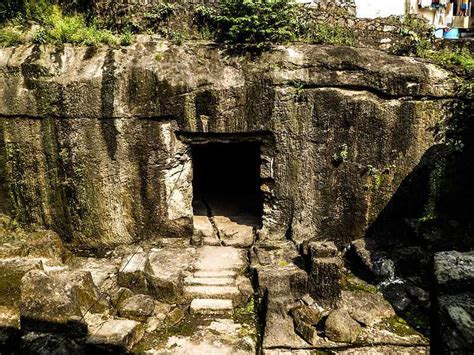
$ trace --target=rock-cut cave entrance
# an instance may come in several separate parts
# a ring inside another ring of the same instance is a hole
[[[194,215],[226,216],[230,218],[247,217],[260,222],[263,209],[263,200],[260,185],[260,142],[232,142],[228,143],[216,142],[207,142],[191,145],[193,168],[193,205]]]

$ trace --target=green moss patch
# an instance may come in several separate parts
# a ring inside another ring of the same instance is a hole
[[[380,329],[384,329],[396,334],[402,337],[417,336],[422,337],[424,336],[410,326],[404,319],[398,316],[394,316],[387,319],[377,325]]]

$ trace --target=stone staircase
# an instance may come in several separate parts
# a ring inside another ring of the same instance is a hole
[[[191,302],[190,310],[192,314],[226,314],[232,312],[233,308],[239,301],[241,294],[236,284],[236,280],[239,275],[246,266],[245,256],[244,251],[233,247],[213,246],[204,246],[198,249],[197,260],[195,264],[195,271],[192,276],[185,279],[184,298]]]

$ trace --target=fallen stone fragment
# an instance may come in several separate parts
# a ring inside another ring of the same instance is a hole
[[[60,262],[64,259],[66,252],[63,246],[61,239],[58,234],[50,230],[30,232],[27,233],[21,230],[10,233],[8,232],[2,234],[0,230],[0,258],[20,257],[51,259]]]
[[[244,217],[236,217],[218,216],[214,216],[213,219],[219,234],[219,237],[224,246],[231,246],[235,247],[242,248],[250,247],[254,242],[254,227],[253,220],[247,222]]]
[[[71,259],[68,263],[71,268],[83,271],[87,271],[91,273],[94,282],[97,287],[101,287],[105,280],[110,277],[114,275],[118,272],[119,267],[115,262],[109,259],[101,258],[86,258],[76,257]]]
[[[171,311],[166,317],[165,319],[165,323],[170,326],[174,326],[175,325],[182,321],[185,317],[184,311],[177,307]]]
[[[145,295],[136,295],[129,298],[122,302],[120,306],[119,311],[120,316],[126,318],[142,322],[147,320],[153,313],[155,308],[154,300],[150,297]]]
[[[39,259],[33,259],[19,258],[15,257],[15,258],[0,259],[0,305],[2,306],[15,307],[19,305],[20,299],[21,279],[26,273],[32,270],[43,270],[43,262]]]
[[[155,302],[154,314],[154,318],[155,317],[161,321],[164,321],[166,317],[170,311],[172,306],[168,304],[159,302]]]
[[[122,304],[129,298],[135,295],[134,294],[130,289],[123,287],[119,287],[116,291],[112,293],[110,300],[111,301],[111,305],[113,308],[120,309]]]
[[[294,320],[295,327],[295,331],[306,341],[311,345],[315,345],[318,343],[319,337],[316,330],[316,326],[321,319],[322,318],[322,314],[314,308],[307,306],[303,306],[295,308],[290,312]]]
[[[308,253],[310,258],[312,259],[316,258],[337,257],[339,253],[339,252],[334,242],[324,241],[317,241],[313,242],[309,242],[308,245]]]
[[[21,256],[24,257],[43,258],[50,259],[58,261],[62,261],[66,253],[64,246],[60,237],[56,232],[49,230],[44,231],[39,231],[33,232],[28,234],[28,240],[23,245],[21,251]]]
[[[352,318],[359,322],[368,326],[371,326],[384,319],[389,318],[395,315],[395,311],[390,304],[384,298],[380,293],[371,293],[358,290],[354,291],[342,291],[341,297],[337,304],[338,308],[346,310]]]
[[[22,329],[33,331],[65,331],[65,325],[72,324],[82,317],[86,312],[102,312],[106,310],[106,305],[105,301],[101,299],[93,282],[90,273],[82,271],[63,271],[52,273],[48,273],[38,270],[29,271],[22,279],[21,292],[21,323]],[[77,327],[82,327],[78,323]]]
[[[310,295],[319,303],[323,304],[334,305],[341,293],[341,285],[343,261],[340,257],[316,257],[311,259],[311,269],[308,280],[308,287]]]
[[[261,295],[267,290],[269,298],[275,298],[282,297],[296,299],[303,297],[307,292],[308,275],[305,271],[294,265],[288,266],[265,266],[256,268],[257,276],[257,286]]]
[[[251,266],[256,268],[257,267],[274,265],[275,266],[288,266],[294,264],[293,260],[299,259],[300,255],[295,246],[292,242],[280,241],[267,241],[254,246],[250,249],[251,261]]]
[[[118,279],[118,284],[119,286],[128,288],[136,293],[147,294],[149,291],[148,285],[145,273],[145,269],[147,264],[147,254],[143,252],[139,252],[135,254],[130,254],[124,257],[121,264],[119,268]]]
[[[183,292],[184,279],[187,274],[187,271],[190,267],[194,257],[195,249],[191,248],[184,249],[164,248],[165,249],[154,250],[150,252],[148,262],[146,268],[146,275],[151,293],[157,300],[170,303],[176,303],[180,298]]]
[[[240,303],[247,303],[250,299],[254,292],[252,284],[249,278],[244,276],[238,276],[236,280],[236,285],[239,290],[242,297]]]
[[[317,309],[309,306],[302,306],[296,308],[291,311],[291,314],[295,320],[298,319],[305,323],[309,324],[310,325],[316,326],[322,318],[324,314]]]
[[[362,330],[361,326],[353,319],[351,317],[347,311],[343,309],[339,309],[331,312],[325,322],[325,335],[331,340],[336,342],[349,343],[354,343],[357,339]]]
[[[214,238],[215,236],[214,229],[208,217],[204,215],[200,216],[197,215],[193,216],[194,235],[202,239],[205,238]]]
[[[98,329],[94,330],[86,341],[86,350],[114,352],[115,353],[120,353],[131,350],[134,344],[140,341],[144,334],[144,330],[140,323],[132,320],[118,319],[110,320],[101,325]]]

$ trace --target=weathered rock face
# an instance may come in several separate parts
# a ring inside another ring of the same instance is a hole
[[[232,55],[213,45],[193,44],[177,47],[161,42],[141,42],[123,49],[34,46],[2,49],[0,56],[0,212],[13,212],[24,222],[45,226],[56,231],[65,239],[90,246],[128,242],[142,238],[192,235],[192,163],[189,152],[190,133],[209,133],[238,137],[242,132],[261,143],[264,208],[262,239],[281,239],[286,235],[299,242],[313,238],[335,241],[339,247],[363,235],[367,226],[379,213],[400,183],[434,141],[431,130],[444,116],[443,106],[453,95],[453,84],[446,73],[429,64],[365,49],[297,45],[286,48],[280,47],[258,57]],[[215,135],[203,139],[217,139]]]

